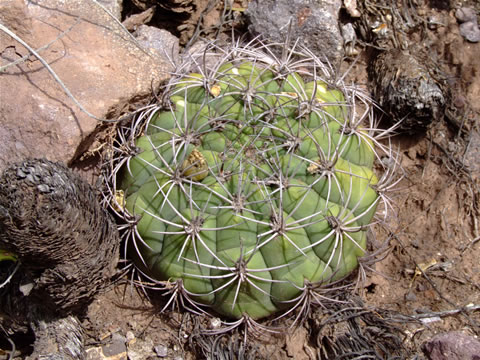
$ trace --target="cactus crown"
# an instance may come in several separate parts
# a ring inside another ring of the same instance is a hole
[[[116,188],[125,191],[125,211],[136,218],[128,248],[137,268],[152,280],[176,284],[178,291],[197,311],[206,307],[230,319],[260,319],[282,310],[284,315],[304,301],[313,284],[326,284],[345,277],[357,267],[359,258],[365,254],[367,226],[371,223],[381,196],[379,182],[373,171],[376,141],[371,129],[371,106],[366,96],[340,82],[333,84],[329,68],[307,50],[295,48],[277,57],[272,50],[279,45],[234,47],[226,51],[213,45],[199,57],[194,56],[176,72],[165,91],[166,105],[152,107],[133,127],[135,153],[128,156],[118,169]]]

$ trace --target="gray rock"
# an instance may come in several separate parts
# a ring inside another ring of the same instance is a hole
[[[352,23],[348,23],[341,26],[341,31],[344,42],[345,50],[345,54],[348,56],[358,55],[358,51],[355,48],[355,46],[357,39],[354,27],[353,27]]]
[[[472,8],[466,7],[462,7],[456,11],[455,15],[457,19],[460,23],[468,22],[472,22],[477,23],[477,16],[475,10]]]
[[[480,180],[480,133],[474,130],[471,130],[470,135],[468,141],[468,146],[464,156],[464,163],[468,168],[473,179],[476,180]]]
[[[128,345],[127,350],[128,360],[142,360],[151,358],[156,356],[154,349],[153,341],[148,337],[144,339],[137,338],[136,341]]]
[[[158,345],[156,346],[155,346],[154,350],[158,357],[162,357],[162,358],[167,356],[168,354],[168,350],[167,346],[163,345]]]
[[[48,48],[38,51],[77,99],[89,112],[99,118],[116,118],[122,113],[127,105],[135,99],[151,96],[151,89],[167,78],[172,68],[163,58],[149,54],[144,50],[104,11],[92,1],[82,0],[63,1],[59,0],[45,0],[29,3],[27,8],[23,0],[0,1],[0,22],[22,37],[25,42],[37,50],[51,42]],[[5,68],[0,78],[0,170],[4,168],[7,162],[20,160],[29,157],[44,156],[50,160],[69,163],[89,146],[94,139],[93,133],[100,122],[83,113],[65,93],[52,76],[35,57],[30,57],[27,61]],[[30,54],[24,47],[0,30],[0,67]]]
[[[434,337],[422,345],[422,349],[426,356],[431,360],[480,360],[480,341],[474,337],[458,332],[448,332],[450,333],[441,334]]]
[[[480,41],[480,29],[477,23],[475,22],[467,22],[460,24],[459,28],[460,30],[460,34],[468,41],[474,43],[476,43]]]
[[[408,301],[415,301],[417,300],[417,296],[415,295],[413,291],[408,291],[405,295],[405,300]]]
[[[105,360],[105,356],[103,354],[101,347],[92,347],[87,349],[86,350],[86,360]]]
[[[250,22],[249,29],[253,34],[258,34],[275,42],[284,42],[289,28],[289,24],[291,20],[291,31],[290,36],[293,41],[299,40],[300,44],[306,46],[321,59],[326,59],[334,64],[338,64],[343,56],[343,41],[338,22],[339,11],[342,4],[341,0],[318,0],[314,1],[296,0],[253,0],[249,5],[246,13]]]
[[[112,336],[112,341],[108,344],[103,346],[102,349],[104,356],[109,357],[121,357],[123,353],[126,358],[127,347],[126,344],[126,338],[115,332]]]
[[[134,33],[134,35],[139,43],[146,49],[155,52],[158,57],[163,58],[165,62],[172,61],[178,61],[179,51],[179,39],[166,30],[144,25],[140,25]]]

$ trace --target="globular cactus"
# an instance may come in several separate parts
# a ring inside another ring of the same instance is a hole
[[[129,251],[138,269],[151,280],[171,284],[198,309],[207,307],[229,319],[259,319],[281,311],[284,315],[305,299],[313,284],[327,284],[345,277],[355,269],[366,250],[366,233],[382,197],[381,186],[373,170],[378,144],[373,134],[370,102],[354,87],[347,87],[341,81],[333,82],[328,67],[306,50],[294,49],[276,57],[270,45],[259,48],[237,46],[227,51],[221,49],[209,58],[192,58],[189,65],[198,63],[195,73],[179,69],[165,90],[166,103],[149,110],[147,121],[134,123],[135,153],[128,156],[116,172],[116,191],[124,193],[124,211],[134,219]]]

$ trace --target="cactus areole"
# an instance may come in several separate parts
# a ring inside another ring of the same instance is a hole
[[[330,86],[318,75],[326,67],[314,58],[289,67],[274,61],[263,61],[245,51],[241,56],[222,59],[200,71],[176,76],[166,89],[167,105],[153,109],[135,142],[136,154],[129,157],[117,175],[117,188],[125,192],[125,210],[136,218],[134,240],[129,246],[130,255],[138,268],[151,279],[179,284],[192,305],[209,308],[229,319],[251,318],[258,319],[294,307],[311,284],[326,284],[345,277],[357,267],[359,258],[365,254],[367,225],[372,221],[379,197],[376,190],[377,179],[372,170],[375,156],[372,137],[361,127],[351,95],[344,86]]]

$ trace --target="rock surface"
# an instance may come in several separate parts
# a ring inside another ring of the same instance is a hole
[[[341,0],[319,0],[308,2],[301,0],[253,0],[249,5],[246,13],[251,24],[248,29],[255,34],[262,34],[275,42],[284,42],[286,36],[289,29],[289,21],[291,21],[291,29],[290,38],[294,41],[299,38],[300,44],[307,47],[322,60],[326,57],[333,65],[339,63],[343,56],[343,39],[339,28],[338,19],[339,11],[342,4]]]
[[[160,57],[168,59],[171,61],[178,61],[179,47],[179,40],[166,30],[144,25],[140,25],[134,33],[134,35],[139,43],[142,47],[156,53]]]
[[[27,3],[23,0],[9,0],[0,2],[0,22],[20,37],[28,44],[39,52],[85,109],[99,118],[116,118],[121,114],[127,104],[150,95],[151,89],[168,76],[168,72],[172,70],[169,64],[157,54],[145,51],[100,7],[92,1],[86,0],[61,1],[57,0],[41,0]],[[0,73],[0,171],[9,162],[40,154],[53,161],[71,162],[79,152],[89,145],[88,141],[99,122],[82,112],[66,94],[41,63],[31,55],[28,60],[9,67]],[[0,30],[0,67],[29,54],[27,49]],[[38,50],[48,44],[47,48]]]
[[[460,34],[468,41],[474,43],[476,43],[480,41],[480,29],[477,23],[475,22],[467,22],[460,24]]]
[[[460,23],[459,30],[460,28],[460,33],[468,42],[476,43],[480,41],[480,28],[478,24],[475,10],[472,8],[464,7],[457,10],[455,14],[457,19]]]
[[[123,0],[96,0],[96,2],[100,4],[112,14],[116,19],[120,20],[121,18],[121,14],[123,7]]]
[[[433,360],[480,360],[480,341],[474,337],[458,332],[448,332],[450,333],[441,334],[434,337],[425,343],[422,348],[428,359]]]
[[[464,156],[464,163],[470,171],[471,176],[475,180],[480,180],[480,132],[473,130],[470,133],[470,135],[467,149]]]

